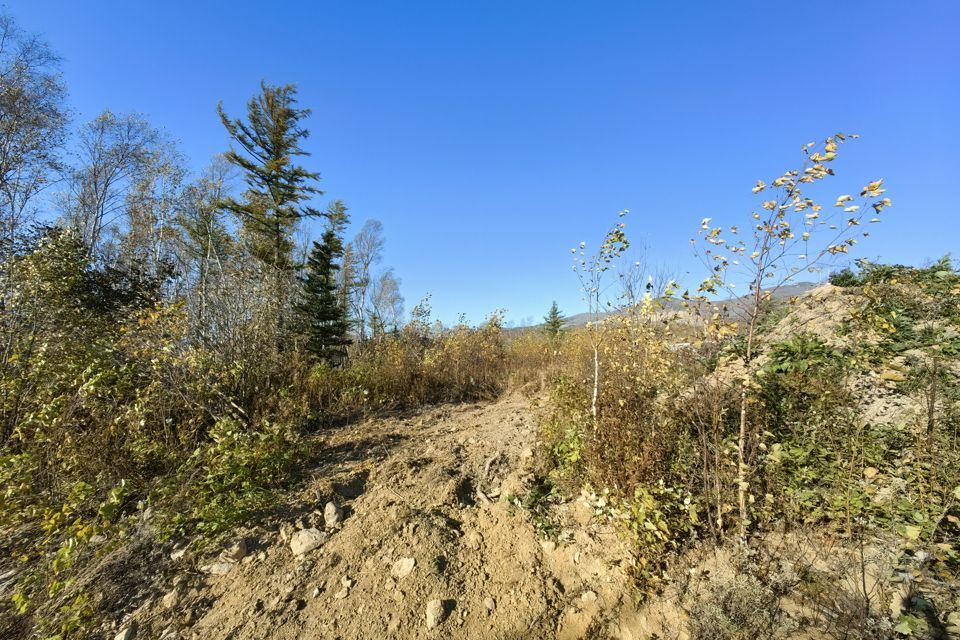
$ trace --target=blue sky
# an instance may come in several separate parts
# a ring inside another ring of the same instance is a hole
[[[158,2],[6,0],[6,8],[26,30],[40,32],[61,56],[77,124],[106,109],[141,112],[175,139],[195,170],[229,145],[214,108],[220,99],[237,116],[261,79],[299,84],[302,105],[311,107],[310,167],[320,171],[328,198],[343,198],[351,209],[355,230],[370,216],[383,221],[387,237],[386,260],[402,279],[408,308],[429,291],[435,313],[448,323],[464,312],[472,322],[499,306],[515,321],[543,315],[554,298],[568,314],[582,309],[568,250],[582,240],[595,243],[623,208],[630,209],[629,234],[649,246],[653,259],[700,277],[688,243],[703,217],[742,223],[756,205],[749,188],[760,178],[770,180],[795,163],[801,144],[840,131],[861,133],[862,139],[844,148],[831,189],[843,194],[883,176],[895,206],[858,255],[900,262],[922,262],[958,247],[954,223],[960,137],[960,2],[809,2],[788,4],[724,2],[362,2]]]

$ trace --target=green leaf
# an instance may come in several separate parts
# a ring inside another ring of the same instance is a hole
[[[894,627],[894,631],[901,634],[906,635],[912,635],[912,629],[910,625],[907,621],[903,621]]]
[[[908,539],[915,540],[919,538],[921,531],[921,527],[908,525],[904,529],[904,534]]]

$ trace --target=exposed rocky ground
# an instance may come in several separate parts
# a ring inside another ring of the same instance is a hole
[[[421,637],[518,638],[580,638],[615,629],[620,610],[633,606],[623,544],[611,526],[594,519],[593,507],[583,498],[564,505],[556,513],[567,533],[565,545],[540,539],[533,516],[510,499],[527,492],[536,434],[534,411],[529,400],[516,394],[495,403],[431,409],[411,417],[379,419],[339,428],[323,436],[330,461],[317,467],[314,479],[263,524],[236,533],[219,557],[195,558],[174,548],[172,570],[157,584],[147,602],[114,624],[121,637],[151,638],[417,638]]]

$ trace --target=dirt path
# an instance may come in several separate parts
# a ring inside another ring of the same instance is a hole
[[[624,567],[610,565],[619,537],[591,521],[592,511],[583,499],[560,508],[563,545],[539,539],[530,513],[507,502],[507,495],[525,493],[537,425],[528,399],[514,395],[495,403],[431,409],[412,418],[372,420],[333,431],[324,443],[331,461],[315,470],[316,479],[290,500],[289,511],[277,520],[237,534],[247,547],[245,556],[232,567],[212,561],[214,570],[230,569],[224,576],[185,570],[171,579],[164,597],[158,596],[135,614],[141,625],[137,637],[258,639],[331,638],[529,638],[634,637],[613,620],[622,620],[630,599]],[[307,540],[302,530],[314,528],[326,539],[318,548],[298,556],[291,550],[290,539]],[[331,500],[343,507],[342,523],[326,527],[322,509]]]

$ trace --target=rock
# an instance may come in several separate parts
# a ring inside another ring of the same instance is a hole
[[[530,448],[526,448],[521,452],[520,456],[521,460],[525,460],[533,457],[534,453],[532,449]]]
[[[342,508],[332,501],[326,504],[324,510],[324,520],[327,528],[333,528],[342,522],[343,518],[343,513]]]
[[[865,478],[870,479],[874,478],[879,472],[878,468],[872,467],[866,467],[863,472]]]
[[[225,575],[233,569],[234,565],[233,563],[225,562],[218,562],[200,567],[200,571],[213,575]]]
[[[177,630],[172,627],[168,627],[160,634],[160,640],[177,640],[181,637]]]
[[[596,601],[598,597],[594,591],[585,591],[580,598],[583,603],[592,603]]]
[[[175,588],[170,591],[164,595],[161,601],[162,605],[167,609],[171,609],[176,606],[180,598],[180,594],[179,590]]]
[[[345,587],[333,595],[335,599],[342,599],[346,598],[349,594],[349,588]]]
[[[290,542],[291,549],[295,555],[300,556],[305,554],[319,547],[327,541],[328,535],[319,531],[315,527],[296,531],[292,536]]]
[[[443,622],[446,617],[447,611],[442,600],[440,599],[433,599],[428,602],[425,614],[427,629],[433,629]]]
[[[136,621],[132,621],[129,625],[121,630],[114,638],[114,640],[132,640],[135,638],[137,631],[137,625]]]
[[[341,578],[341,583],[343,587],[347,588],[351,588],[354,582],[353,580],[346,576],[345,576]]]
[[[484,598],[484,605],[489,612],[493,612],[496,608],[496,604],[495,600],[491,597]]]
[[[170,559],[175,562],[181,560],[185,555],[188,547],[181,547],[183,548],[174,549],[170,554]]]
[[[393,563],[391,570],[391,575],[397,579],[402,579],[408,576],[413,570],[416,563],[415,559],[411,557],[402,558]]]
[[[475,531],[471,531],[468,535],[467,539],[467,543],[470,548],[475,550],[481,548],[483,541],[483,537],[479,532]]]
[[[247,553],[247,546],[244,539],[240,539],[227,547],[221,554],[221,558],[226,561],[237,562],[244,558]]]

